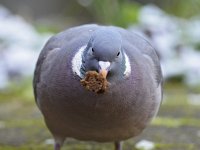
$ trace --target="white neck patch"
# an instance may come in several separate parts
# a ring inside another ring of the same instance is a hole
[[[76,53],[75,54],[73,58],[72,59],[72,69],[73,73],[78,75],[78,76],[82,78],[82,75],[80,71],[82,63],[82,55],[84,51],[87,46],[88,45],[83,45],[85,46],[80,47]]]
[[[131,73],[131,66],[129,58],[125,52],[124,51],[125,61],[125,69],[124,73],[125,77],[129,77]]]

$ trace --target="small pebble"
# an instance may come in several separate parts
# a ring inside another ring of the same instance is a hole
[[[200,130],[198,131],[197,132],[197,136],[200,137]]]
[[[46,139],[44,143],[47,145],[54,145],[55,141],[54,143],[54,139]]]
[[[189,94],[188,97],[188,103],[192,105],[200,105],[200,94]]]
[[[148,150],[152,150],[155,146],[156,145],[152,142],[147,140],[143,140],[139,141],[138,144],[137,142],[135,146],[137,149]]]

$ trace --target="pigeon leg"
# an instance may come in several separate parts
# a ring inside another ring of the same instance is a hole
[[[59,143],[55,143],[54,148],[54,150],[61,150],[61,145]]]
[[[115,150],[122,150],[122,142],[118,141],[120,142],[115,142]]]
[[[55,136],[55,139],[54,150],[61,150],[61,148],[64,142],[64,139],[62,138],[56,138]]]

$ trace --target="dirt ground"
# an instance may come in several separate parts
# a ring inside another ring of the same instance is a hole
[[[195,105],[190,102],[191,96],[190,98],[191,91],[184,86],[179,84],[177,85],[170,85],[165,86],[164,100],[157,117],[153,121],[143,133],[137,137],[128,140],[124,142],[124,150],[137,150],[134,145],[138,142],[144,139],[155,143],[155,147],[153,150],[200,150],[200,107],[199,103]],[[42,116],[39,111],[35,104],[32,94],[32,89],[29,82],[29,84],[19,85],[19,87],[12,87],[0,93],[0,150],[53,150],[53,144],[51,135],[44,124]],[[113,143],[105,143],[87,142],[79,141],[72,139],[68,139],[64,145],[63,150],[109,150],[113,149]]]

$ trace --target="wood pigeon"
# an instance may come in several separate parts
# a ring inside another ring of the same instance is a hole
[[[37,105],[43,114],[46,125],[52,134],[55,140],[55,150],[60,150],[65,139],[69,137],[86,141],[111,142],[115,142],[115,150],[122,150],[121,141],[139,135],[157,113],[162,100],[162,73],[158,57],[154,49],[149,43],[139,36],[122,28],[113,26],[103,26],[92,24],[70,28],[50,38],[41,52],[35,68],[33,83],[35,99]],[[88,71],[94,71],[98,73],[102,73],[108,82],[108,87],[106,91],[101,93],[92,92],[81,85],[80,80],[84,79]]]

